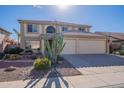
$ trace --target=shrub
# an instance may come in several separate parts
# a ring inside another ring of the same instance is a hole
[[[33,65],[36,70],[46,69],[51,67],[51,62],[48,58],[44,57],[42,58],[37,58],[34,63]]]
[[[9,54],[19,54],[24,50],[19,47],[15,47],[13,48],[6,48],[4,49],[4,53]]]
[[[2,58],[6,55],[4,53],[0,53],[0,59],[4,59]]]
[[[9,54],[5,55],[4,59],[11,60],[17,60],[21,58],[21,56],[17,54]]]
[[[120,55],[120,52],[118,51],[113,51],[112,54]]]
[[[119,50],[120,55],[124,55],[124,50]]]
[[[25,52],[25,54],[27,54],[31,55],[33,52],[31,49],[26,49]]]
[[[7,59],[9,59],[9,55],[11,54],[7,54],[2,58],[6,60]]]

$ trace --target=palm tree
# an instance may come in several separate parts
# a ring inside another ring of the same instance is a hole
[[[18,45],[19,47],[19,42],[20,36],[20,32],[15,29],[13,29],[13,30],[17,36],[18,38]]]

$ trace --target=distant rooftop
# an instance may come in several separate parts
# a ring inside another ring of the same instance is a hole
[[[83,27],[81,26],[86,27],[90,27],[88,28],[93,27],[91,25],[81,24],[71,23],[67,22],[55,21],[41,20],[21,20],[23,19],[17,21],[20,23],[23,22],[27,22],[41,24],[50,24],[63,25],[67,25],[76,26],[80,26]]]
[[[95,32],[97,34],[104,35],[112,37],[116,39],[124,40],[124,33],[120,32],[121,33],[117,32],[97,32],[99,31]]]
[[[6,30],[1,27],[0,26],[0,30],[6,32],[4,33],[12,34],[12,33]]]

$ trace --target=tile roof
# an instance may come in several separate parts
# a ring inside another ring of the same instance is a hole
[[[4,33],[12,34],[12,33],[6,30],[1,27],[0,26],[0,30],[6,32]]]
[[[124,40],[124,33],[120,33],[112,32],[94,32],[101,35],[111,36],[110,37],[121,40]]]
[[[100,37],[104,37],[104,36],[99,34],[93,33],[89,32],[91,33],[87,32],[89,33],[85,32],[80,32],[76,31],[78,32],[74,31],[72,32],[64,32],[64,35],[73,35],[77,36],[75,35],[80,36],[90,36],[94,37],[92,36],[96,37],[94,36]]]
[[[88,27],[93,27],[90,25],[83,24],[85,25],[81,24],[71,23],[67,22],[55,21],[41,20],[21,20],[23,19],[17,21],[20,23],[23,22],[36,23],[38,23],[42,24],[40,23],[47,24],[49,23],[50,24],[54,23],[52,24],[65,25],[70,25],[81,26]]]

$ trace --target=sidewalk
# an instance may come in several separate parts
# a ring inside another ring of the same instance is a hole
[[[26,87],[29,88],[27,87],[40,88],[52,88],[50,87],[55,88],[55,87],[58,88],[86,88],[84,87],[89,88],[95,88],[99,87],[97,88],[104,87],[124,87],[124,66],[118,66],[120,67],[116,67],[100,68],[90,68],[82,69],[82,74],[84,75],[73,76],[67,77],[63,77],[47,78],[49,79],[45,78],[41,78],[43,79],[21,81],[22,80],[17,81],[5,82],[0,82],[0,87],[7,88],[7,87],[12,88],[17,88],[15,87],[22,88]],[[80,70],[81,72],[81,69]],[[102,73],[99,73],[100,72]]]

